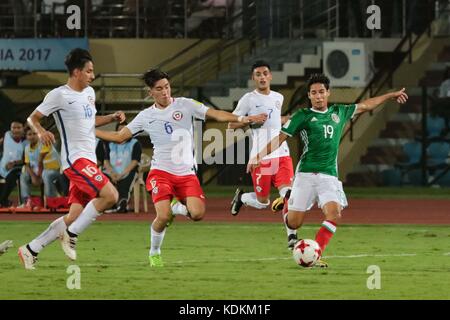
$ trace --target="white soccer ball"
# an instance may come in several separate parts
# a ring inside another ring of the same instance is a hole
[[[306,267],[310,267],[314,265],[319,259],[321,255],[321,250],[319,244],[314,240],[308,239],[304,239],[297,242],[293,250],[293,258],[296,263],[301,266]]]

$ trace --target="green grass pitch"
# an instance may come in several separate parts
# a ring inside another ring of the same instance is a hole
[[[306,269],[296,266],[286,246],[285,232],[281,224],[178,223],[171,226],[167,231],[163,246],[163,256],[166,266],[158,270],[148,266],[149,224],[140,222],[96,222],[80,238],[78,246],[78,260],[72,263],[66,259],[57,241],[40,253],[36,271],[26,271],[19,262],[16,252],[18,247],[31,239],[46,228],[47,222],[0,222],[0,240],[12,239],[16,246],[0,257],[0,299],[165,299],[262,299],[266,300],[289,299],[297,300],[308,299],[450,299],[450,293],[450,232],[447,226],[401,225],[343,225],[339,227],[324,255],[330,267],[326,269]],[[66,284],[69,276],[66,269],[71,265],[79,265],[81,289],[68,289]],[[371,264],[380,267],[380,289],[368,289],[367,282],[372,273],[366,273]],[[313,238],[319,225],[306,225],[301,231],[301,238]]]

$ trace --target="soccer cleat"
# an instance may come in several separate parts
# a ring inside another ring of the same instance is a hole
[[[313,266],[313,267],[322,268],[328,268],[328,263],[321,259],[319,259]]]
[[[234,216],[238,214],[241,207],[242,207],[243,203],[241,200],[241,197],[244,192],[241,189],[237,188],[234,196],[231,203],[231,214]]]
[[[283,197],[279,197],[272,202],[271,209],[273,212],[277,212],[283,210],[284,206],[284,199]]]
[[[161,255],[159,254],[155,254],[157,255],[151,255],[149,256],[150,266],[153,267],[162,267],[164,266]]]
[[[298,239],[296,234],[290,234],[288,237],[288,249],[292,251],[294,249],[295,245],[299,240],[300,239]]]
[[[0,245],[0,255],[1,255],[6,252],[9,248],[13,247],[13,241],[11,240],[7,240],[3,242]]]
[[[24,245],[20,247],[18,251],[18,255],[21,262],[27,270],[34,270],[35,268],[35,264],[37,261],[37,257],[32,255],[32,253],[27,249],[26,245]]]
[[[76,237],[72,237],[68,234],[67,230],[65,230],[62,237],[61,241],[61,245],[64,252],[69,259],[75,261],[76,259],[76,249],[75,251],[77,240],[79,239]]]

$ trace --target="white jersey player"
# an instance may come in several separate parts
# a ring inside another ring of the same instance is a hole
[[[265,209],[270,203],[270,194],[271,186],[274,185],[279,191],[280,197],[275,200],[272,205],[272,210],[277,211],[282,210],[288,198],[294,174],[292,160],[289,154],[289,148],[285,141],[275,150],[266,156],[258,167],[254,169],[251,173],[254,188],[254,192],[243,193],[245,192],[238,187],[232,202],[231,211],[232,215],[237,215],[240,209],[243,204],[259,209]],[[240,99],[236,108],[233,113],[240,116],[255,114],[261,112],[267,113],[268,117],[266,121],[261,126],[252,128],[252,146],[250,158],[255,156],[275,137],[279,135],[283,123],[286,122],[288,117],[282,117],[281,112],[284,98],[281,94],[270,89],[272,75],[269,64],[264,61],[257,61],[252,67],[252,79],[254,80],[256,88],[254,91],[247,93]],[[286,226],[288,238],[288,247],[292,249],[297,239],[295,230],[290,229]],[[243,126],[237,123],[230,123],[228,128],[235,129]]]
[[[151,193],[157,215],[151,226],[151,245],[149,254],[150,266],[155,267],[162,267],[161,248],[167,225],[171,223],[174,214],[186,215],[195,221],[201,220],[205,213],[205,198],[194,169],[195,164],[192,145],[193,135],[192,118],[202,119],[211,118],[220,122],[263,123],[268,116],[263,113],[251,116],[239,116],[223,111],[208,108],[201,103],[191,99],[183,98],[172,98],[169,75],[157,69],[147,71],[144,75],[144,80],[149,89],[149,95],[155,99],[154,105],[140,112],[130,124],[118,132],[106,132],[97,130],[97,137],[103,140],[120,143],[127,140],[137,133],[142,132],[148,134],[154,145],[154,152],[151,169],[148,175],[146,183],[147,189]]]
[[[106,116],[96,116],[95,99],[95,92],[89,85],[94,79],[94,72],[92,58],[89,52],[83,49],[75,48],[67,55],[65,63],[69,72],[69,77],[66,85],[58,87],[47,94],[44,100],[28,118],[28,123],[37,133],[42,143],[47,145],[56,142],[53,134],[42,127],[39,121],[45,116],[54,116],[62,141],[61,160],[64,173],[70,181],[69,194],[70,209],[68,215],[59,218],[50,224],[49,228],[31,242],[19,248],[19,257],[26,269],[34,269],[38,253],[46,246],[58,238],[62,238],[62,248],[69,259],[76,260],[75,248],[78,236],[105,210],[111,207],[117,202],[118,196],[117,191],[110,181],[98,168],[96,164],[95,145],[95,126],[100,126],[118,120],[122,122],[126,119],[122,111]]]

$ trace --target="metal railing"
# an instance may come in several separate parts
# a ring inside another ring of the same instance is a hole
[[[27,1],[1,1],[0,6],[0,37],[88,37],[93,38],[108,37],[147,38],[237,38],[245,36],[250,25],[256,26],[258,38],[267,39],[279,38],[332,37],[351,37],[358,36],[373,37],[376,31],[362,33],[356,31],[365,29],[366,7],[375,2],[371,0],[352,1],[326,0],[309,1],[305,0],[259,0],[244,2],[244,6],[240,5],[241,1],[228,0],[228,7],[205,8],[200,5],[201,1],[189,0],[146,1],[148,0],[112,1],[99,4],[91,0],[67,1],[63,4],[55,3],[49,6],[42,0],[31,0]],[[397,9],[384,9],[392,12],[392,21],[398,34],[406,35],[411,14],[421,16],[422,12],[410,12],[407,0],[394,0],[392,6],[397,5]],[[75,12],[67,10],[72,3],[77,5],[80,9],[81,28],[72,30],[68,28],[66,22]],[[230,23],[238,13],[242,13],[240,18]],[[438,4],[435,10],[441,10]]]

